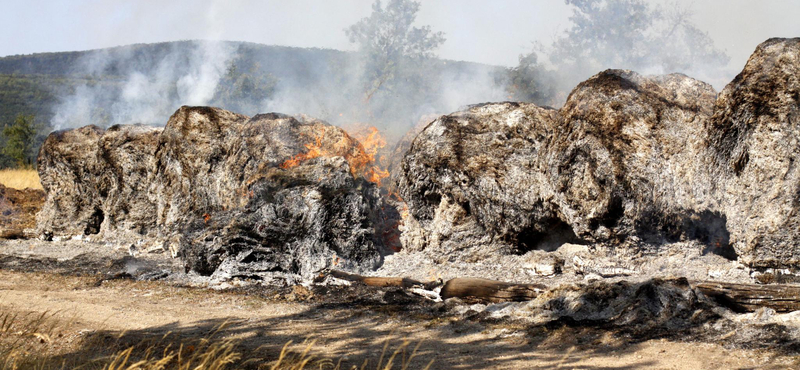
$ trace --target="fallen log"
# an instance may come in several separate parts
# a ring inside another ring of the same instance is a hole
[[[779,284],[767,285],[745,284],[714,282],[695,282],[694,287],[708,297],[713,299],[718,303],[737,312],[752,312],[762,307],[772,308],[777,312],[787,312],[800,310],[800,286]]]
[[[406,289],[421,287],[426,290],[430,290],[441,285],[442,284],[441,280],[437,280],[428,282],[423,282],[408,278],[394,277],[374,277],[358,275],[336,270],[330,270],[329,275],[336,278],[353,282],[359,282],[369,286],[382,287],[398,287]]]
[[[720,304],[737,312],[752,312],[766,306],[778,312],[787,312],[800,310],[800,285],[773,284],[769,285],[743,284],[704,281],[691,283],[695,289]],[[439,293],[440,299],[459,298],[469,302],[490,302],[494,303],[532,300],[549,288],[543,284],[525,284],[511,283],[479,278],[456,278],[445,282]],[[396,287],[406,289],[422,289],[430,291],[443,284],[441,280],[426,282],[400,277],[375,277],[358,275],[336,270],[330,270],[327,275],[340,279],[376,287]]]
[[[534,299],[540,294],[548,288],[544,285],[540,284],[520,284],[510,283],[478,278],[456,278],[450,280],[445,283],[440,293],[441,299],[455,298],[459,298],[471,301],[486,301],[496,303],[514,301],[525,301]]]

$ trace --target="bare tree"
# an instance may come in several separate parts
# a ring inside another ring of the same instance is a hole
[[[631,69],[643,73],[667,73],[680,72],[695,76],[698,72],[721,69],[728,63],[729,57],[715,46],[709,35],[692,23],[690,10],[681,8],[674,4],[667,7],[657,6],[641,0],[565,0],[572,8],[571,27],[548,48],[541,48],[521,57],[516,72],[527,78],[537,78],[532,74],[549,75],[540,63],[531,65],[530,60],[536,61],[536,54],[546,54],[553,69],[548,72],[558,84],[553,100],[560,104],[566,98],[566,94],[579,82],[602,70],[610,68]]]

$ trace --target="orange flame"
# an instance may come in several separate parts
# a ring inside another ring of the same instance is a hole
[[[377,166],[373,166],[365,171],[364,175],[365,179],[376,184],[376,185],[381,186],[381,180],[389,176],[390,175],[388,171],[384,170]]]
[[[289,159],[282,163],[280,167],[284,169],[288,169],[294,167],[298,165],[303,161],[319,157],[323,154],[321,148],[321,136],[317,136],[314,143],[310,143],[306,144],[307,152],[298,154]]]
[[[401,202],[398,210],[401,216],[401,222],[403,222],[408,219],[409,215],[409,210],[407,205],[401,198],[400,200]]]
[[[337,142],[330,146],[323,146],[322,141],[324,133],[320,133],[312,143],[305,144],[306,152],[297,154],[283,162],[280,166],[283,170],[297,166],[304,161],[323,156],[343,156],[348,160],[353,176],[361,176],[367,180],[381,186],[381,180],[389,176],[389,172],[376,162],[376,157],[380,149],[387,145],[386,141],[376,127],[367,127],[356,131],[352,137],[362,143],[356,154],[350,151],[353,144],[350,136],[345,135]],[[378,162],[383,162],[386,157],[380,156]]]
[[[378,150],[386,146],[386,141],[379,132],[377,128],[373,127],[369,127],[365,130],[367,131],[366,136],[358,137],[362,135],[355,135],[356,139],[359,140],[364,148],[365,153],[368,157],[370,161],[374,161]]]
[[[367,180],[381,187],[381,180],[389,176],[389,172],[381,167],[381,163],[376,163],[376,156],[379,150],[385,147],[387,144],[386,140],[374,126],[369,126],[364,129],[356,130],[353,135],[362,145],[364,149],[364,153],[367,165],[371,162],[372,166],[365,166],[363,173],[363,177]],[[381,156],[378,162],[382,162],[386,157]]]

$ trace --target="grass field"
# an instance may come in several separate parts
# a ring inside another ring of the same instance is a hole
[[[5,169],[0,171],[0,184],[10,188],[21,189],[29,188],[38,189],[42,189],[42,187],[37,171],[33,169]]]

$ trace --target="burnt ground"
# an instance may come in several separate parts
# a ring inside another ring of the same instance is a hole
[[[216,337],[237,340],[237,349],[253,362],[237,364],[245,368],[274,361],[286,342],[300,343],[309,338],[316,340],[311,351],[316,357],[360,365],[366,359],[375,365],[388,339],[390,348],[398,348],[404,339],[423,343],[410,368],[422,368],[433,359],[432,369],[539,368],[613,369],[686,368],[777,369],[800,367],[792,314],[776,315],[768,312],[737,315],[715,307],[698,306],[690,323],[679,330],[669,330],[640,321],[621,326],[618,321],[582,320],[566,317],[546,321],[527,320],[525,303],[485,305],[457,301],[433,302],[397,288],[378,288],[359,285],[321,285],[282,287],[267,287],[242,281],[218,283],[186,274],[165,254],[132,253],[125,248],[87,241],[42,242],[34,240],[0,241],[0,307],[4,313],[52,313],[65,323],[59,337],[48,344],[55,359],[68,363],[99,355],[97,344],[102,342],[108,353],[169,335],[169,340],[181,341],[206,337],[224,323]],[[498,315],[511,309],[515,314]],[[649,321],[659,321],[658,317],[646,317]],[[294,345],[299,352],[304,346]]]

